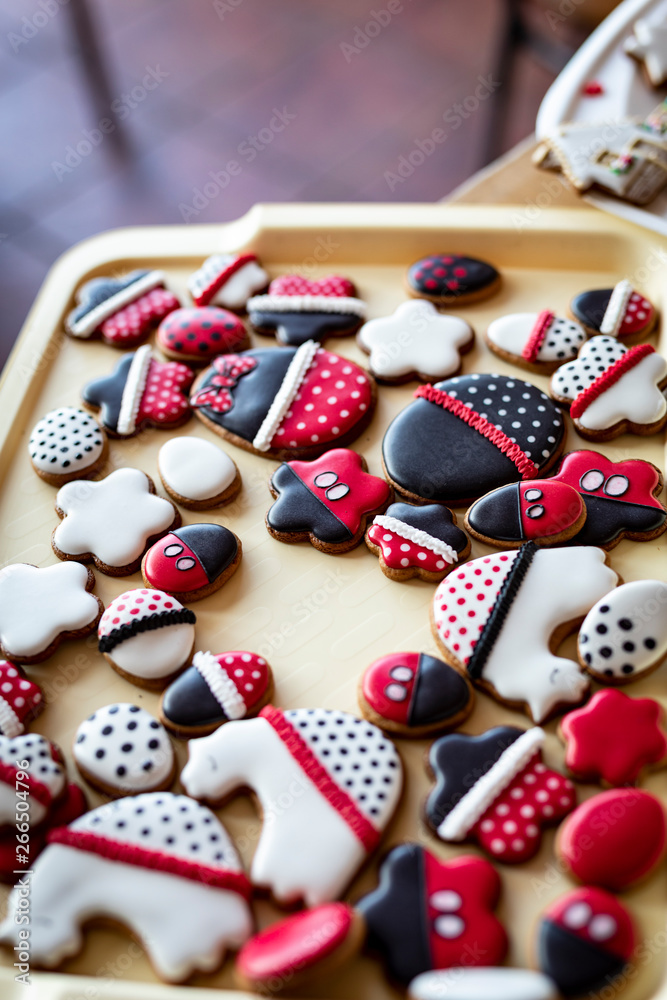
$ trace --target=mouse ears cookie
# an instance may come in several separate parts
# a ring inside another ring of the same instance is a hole
[[[145,340],[151,330],[167,315],[180,307],[180,301],[166,287],[166,276],[161,270],[139,270],[121,278],[103,277],[95,278],[84,284],[77,292],[77,305],[68,315],[65,322],[66,333],[78,339],[88,339],[100,337],[111,346],[123,349],[133,347]]]
[[[422,258],[409,267],[406,278],[408,293],[414,297],[429,299],[437,305],[463,304],[482,300],[494,294],[500,288],[501,276],[494,266],[480,259],[452,253],[438,253]]]
[[[584,526],[587,514],[586,507],[583,499],[574,487],[551,479],[530,481],[501,487],[480,498],[467,511],[464,522],[466,529],[473,537],[492,545],[518,546],[530,540],[541,546],[560,544],[578,535]]]
[[[366,317],[366,304],[356,296],[355,286],[349,279],[335,275],[313,280],[292,274],[280,276],[271,282],[267,294],[251,298],[247,304],[250,322],[257,331],[263,333],[274,333],[279,343],[297,347],[311,340],[321,342],[328,337],[348,335],[356,331]]]
[[[550,373],[562,363],[577,356],[578,349],[586,341],[586,333],[579,323],[557,316],[548,309],[537,313],[519,313],[502,316],[491,323],[485,335],[485,340],[490,350],[504,360],[538,373]]]
[[[258,257],[253,253],[213,255],[207,258],[199,269],[192,274],[188,280],[188,288],[196,306],[218,306],[237,311],[245,309],[248,298],[267,286],[270,277],[261,266]]]
[[[386,512],[375,516],[365,535],[366,544],[371,552],[378,556],[382,572],[391,579],[402,581],[417,577],[429,582],[438,582],[459,563],[466,560],[470,552],[470,542],[464,531],[456,526],[456,516],[447,508],[438,504],[416,506],[404,503],[394,503],[387,508]]]
[[[383,439],[383,461],[387,475],[393,486],[407,499],[461,506],[501,485],[535,478],[550,468],[560,453],[564,440],[564,421],[561,411],[538,389],[529,383],[502,375],[472,374],[457,377],[431,385],[420,386],[414,393],[415,399],[390,424]]]
[[[623,279],[610,289],[597,289],[582,292],[575,296],[570,303],[570,310],[573,316],[591,336],[599,334],[615,337],[626,343],[632,343],[647,337],[653,332],[658,320],[658,312],[649,300],[633,288],[628,279]]]

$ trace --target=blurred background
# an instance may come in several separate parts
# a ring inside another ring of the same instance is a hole
[[[437,201],[531,132],[543,94],[572,53],[615,4],[609,0],[401,0],[315,2],[293,0],[0,0],[2,157],[0,164],[0,364],[4,363],[32,301],[51,263],[72,244],[108,228],[149,223],[211,223],[237,218],[258,201]]]

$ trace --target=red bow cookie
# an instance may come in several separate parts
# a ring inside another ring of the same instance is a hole
[[[196,407],[208,406],[216,413],[225,413],[231,409],[234,401],[229,390],[235,387],[241,377],[254,369],[257,365],[257,360],[253,357],[238,355],[217,356],[212,363],[216,373],[208,378],[205,386],[195,392],[191,398],[191,406]]]

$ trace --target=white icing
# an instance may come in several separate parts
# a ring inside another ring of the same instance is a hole
[[[29,761],[24,773],[32,779],[47,787],[52,801],[62,796],[66,783],[66,774],[63,766],[52,758],[50,742],[40,734],[26,734],[12,738],[0,736],[0,763],[18,770],[16,762]],[[22,814],[17,809],[17,792],[30,792],[24,777],[23,784],[18,784],[18,779],[10,783],[0,782],[0,827],[15,825],[17,813]],[[31,824],[36,825],[44,819],[49,809],[32,794],[28,794],[26,801],[29,807],[26,811]]]
[[[318,344],[313,341],[308,341],[298,348],[289,365],[282,382],[253,441],[253,447],[259,451],[267,451],[276,432],[280,426],[317,354]]]
[[[128,373],[122,396],[121,404],[117,421],[116,430],[119,435],[132,435],[136,428],[136,420],[147,379],[152,356],[150,345],[143,345],[134,354]]]
[[[600,324],[600,334],[616,337],[623,321],[629,301],[633,293],[633,288],[629,281],[624,279],[616,284],[609,299],[603,318]]]
[[[170,779],[174,764],[173,747],[162,725],[145,709],[126,703],[118,703],[100,708],[78,727],[74,741],[73,754],[76,764],[106,786],[119,789],[127,793],[158,788]]]
[[[578,643],[579,657],[588,669],[606,679],[610,677],[617,681],[631,681],[660,661],[667,653],[667,583],[657,580],[641,580],[624,584],[604,597],[591,609],[581,627]]]
[[[366,303],[357,298],[343,296],[307,295],[274,295],[268,294],[251,298],[247,304],[247,312],[313,312],[349,314],[364,317],[366,313]]]
[[[586,340],[585,332],[578,322],[554,316],[536,356],[537,362],[551,362],[576,357],[578,349]],[[520,357],[538,318],[539,313],[519,313],[506,315],[495,320],[488,326],[487,335],[489,340],[504,352]]]
[[[454,564],[458,559],[458,553],[445,542],[410,524],[388,515],[376,515],[372,523],[390,531],[421,547],[440,555],[450,564]]]
[[[265,287],[269,280],[269,274],[255,261],[249,261],[233,273],[215,294],[211,300],[212,304],[231,309],[240,309],[244,307],[250,296],[260,289]]]
[[[449,969],[425,972],[415,978],[408,987],[408,1000],[558,1000],[558,993],[555,985],[551,979],[539,972],[526,969],[502,967],[485,967],[479,968],[462,966]]]
[[[112,649],[108,655],[113,662],[125,672],[147,680],[154,680],[172,675],[189,661],[194,641],[194,625],[189,623],[180,623],[141,633],[123,641]]]
[[[106,319],[148,292],[157,287],[165,285],[166,276],[163,271],[156,270],[150,272],[128,286],[112,295],[95,307],[74,323],[67,325],[68,331],[76,337],[86,338],[99,328]]]
[[[626,52],[635,58],[644,62],[646,72],[653,86],[660,87],[667,79],[667,23],[643,18],[636,21],[633,26],[634,34],[625,40],[624,47]]]
[[[192,663],[206,682],[228,719],[233,720],[243,719],[247,710],[245,702],[227,671],[209,651],[204,652],[200,651],[194,654]]]
[[[123,567],[137,560],[142,554],[150,537],[166,531],[175,519],[175,509],[169,501],[150,493],[148,477],[140,470],[122,467],[98,482],[76,480],[68,483],[59,490],[56,499],[56,507],[66,515],[54,532],[54,545],[64,553],[72,556],[92,553],[100,563],[113,567]]]
[[[12,738],[20,734],[24,731],[24,726],[16,714],[11,706],[4,698],[0,696],[0,734]]]
[[[155,614],[167,616],[172,612],[182,610],[183,606],[175,597],[161,590],[145,588],[138,588],[122,593],[110,603],[102,616],[98,628],[98,636],[103,637],[107,636],[124,625],[147,618]]]
[[[358,333],[359,344],[370,353],[370,368],[374,375],[387,378],[399,378],[417,371],[434,381],[454,374],[461,366],[460,348],[470,344],[473,334],[471,326],[460,318],[440,313],[431,302],[424,300],[412,300],[401,304],[391,316],[373,319],[366,323]]]
[[[235,464],[224,451],[209,441],[196,437],[173,437],[162,446],[158,455],[158,466],[160,475],[164,482],[173,492],[186,499],[199,502],[213,498],[225,492],[235,480],[237,471]]]
[[[96,598],[85,589],[88,581],[88,570],[78,562],[66,562],[52,566],[40,568],[25,564],[13,564],[0,571],[0,642],[7,656],[32,657],[41,654],[63,632],[77,631],[91,624],[99,615],[99,606]]]
[[[470,830],[498,796],[527,765],[536,752],[544,745],[545,733],[541,728],[534,728],[525,732],[501,754],[490,770],[483,774],[458,802],[453,809],[438,826],[438,834],[444,841],[459,841],[464,839]]]
[[[62,407],[46,414],[34,427],[29,442],[29,453],[34,466],[42,472],[58,475],[68,474],[86,469],[95,464],[102,454],[105,438],[104,432],[92,415],[74,407]]]

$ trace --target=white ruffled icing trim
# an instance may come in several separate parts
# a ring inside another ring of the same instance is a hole
[[[247,312],[316,312],[350,314],[365,318],[366,312],[366,303],[357,298],[337,296],[297,295],[274,295],[268,294],[250,298],[247,304]]]
[[[376,515],[372,523],[378,525],[421,547],[429,550],[441,556],[450,564],[456,563],[458,559],[458,553],[445,542],[438,539],[424,531],[388,515]]]
[[[600,333],[612,336],[617,336],[624,317],[629,300],[634,290],[629,281],[624,279],[617,283],[612,292],[600,326]]]
[[[0,730],[5,737],[11,739],[23,733],[24,727],[20,720],[9,703],[4,698],[0,696]]]
[[[498,796],[527,764],[544,743],[545,733],[540,727],[533,727],[525,732],[501,754],[490,770],[483,775],[462,798],[440,824],[437,831],[439,836],[446,841],[461,841]]]
[[[275,434],[294,400],[307,372],[311,366],[316,355],[319,345],[314,341],[308,341],[298,348],[286,372],[282,382],[252,443],[253,447],[259,451],[267,451]]]
[[[146,293],[166,282],[166,277],[164,271],[154,270],[108,298],[94,308],[73,324],[68,324],[68,331],[74,336],[84,338],[89,336],[108,318]]]
[[[122,396],[116,430],[119,435],[128,435],[134,432],[136,425],[136,419],[148,375],[148,371],[152,358],[151,345],[144,345],[136,351],[129,370]]]
[[[209,651],[203,652],[199,651],[193,657],[192,664],[199,672],[209,687],[212,693],[229,719],[236,720],[243,718],[247,711],[246,705],[236,686],[225,669]]]

